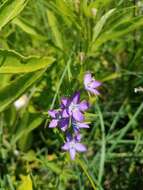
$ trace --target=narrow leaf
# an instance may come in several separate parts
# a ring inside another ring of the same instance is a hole
[[[26,73],[36,71],[42,69],[43,69],[48,66],[52,63],[53,63],[54,59],[51,57],[42,57],[44,58],[36,57],[25,57],[13,51],[5,50],[0,50],[0,73],[5,73],[9,74],[16,73]]]
[[[115,11],[115,9],[112,9],[110,10],[101,17],[101,18],[97,23],[93,29],[93,35],[92,42],[94,42],[97,38],[101,32],[104,26],[107,21],[107,20]]]
[[[28,1],[29,0],[7,0],[0,8],[0,30],[10,21],[15,17],[23,10],[26,5]]]
[[[53,36],[54,40],[54,44],[57,44],[55,45],[61,49],[63,49],[63,45],[62,38],[61,34],[58,28],[58,23],[56,18],[52,11],[48,10],[47,13],[49,25],[51,29]]]
[[[39,71],[35,73],[29,73],[19,77],[7,85],[0,89],[0,112],[2,111],[10,104],[14,101],[21,95],[34,83],[40,78],[45,71],[46,70]]]
[[[27,22],[25,21],[27,20],[16,18],[11,22],[13,23],[19,27],[25,32],[34,37],[41,40],[46,40],[46,37],[42,36],[43,35],[39,32],[41,31],[39,31],[33,26]]]

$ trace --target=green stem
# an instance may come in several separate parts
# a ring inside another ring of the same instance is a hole
[[[105,128],[103,118],[99,105],[97,103],[96,107],[97,105],[97,108],[100,120],[101,127],[102,139],[101,154],[99,169],[98,182],[100,184],[101,184],[104,172],[105,159],[106,155],[106,145],[105,132]]]
[[[126,126],[121,130],[119,135],[116,139],[115,143],[113,144],[109,150],[109,152],[112,152],[115,148],[118,143],[124,136],[130,128],[130,127],[140,113],[142,111],[143,107],[143,103],[141,103],[136,112]]]
[[[76,158],[77,163],[78,163],[87,177],[88,178],[91,185],[94,190],[97,190],[97,187],[96,187],[92,178],[89,173],[88,174],[87,168],[85,164],[86,163],[82,163],[84,162],[82,161],[78,158]]]

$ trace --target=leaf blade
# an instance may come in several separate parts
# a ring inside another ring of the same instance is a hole
[[[7,0],[0,8],[0,30],[10,21],[15,17],[23,10],[26,5],[28,1],[29,0]]]
[[[19,77],[7,85],[0,89],[0,112],[1,112],[5,109],[14,101],[21,95],[33,84],[40,78],[45,71],[46,70],[42,70],[34,73],[29,73]]]
[[[6,50],[0,50],[0,74],[4,74],[5,73],[9,74],[20,73],[24,73],[33,72],[44,68],[49,66],[50,65],[54,62],[54,58],[50,57],[38,57],[34,56],[29,57],[25,57],[21,55],[14,51]]]

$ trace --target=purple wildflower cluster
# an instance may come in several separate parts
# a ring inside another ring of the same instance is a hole
[[[88,110],[89,106],[89,105],[88,101],[84,100],[80,101],[80,92],[78,91],[79,92],[75,92],[73,96],[69,98],[65,97],[64,96],[61,100],[60,108],[56,110],[49,110],[48,113],[51,117],[52,119],[49,125],[50,129],[51,128],[59,127],[66,135],[66,141],[64,145],[62,146],[62,150],[69,151],[71,159],[74,160],[77,151],[78,152],[84,152],[87,150],[85,146],[84,145],[80,143],[81,139],[80,130],[82,128],[89,128],[89,126],[85,121],[84,113]],[[102,84],[98,81],[96,81],[89,72],[85,74],[84,79],[84,86],[86,90],[90,93],[95,95],[99,95],[99,92],[97,88]]]

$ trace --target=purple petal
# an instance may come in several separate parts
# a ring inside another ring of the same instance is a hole
[[[76,92],[73,96],[71,100],[74,104],[78,104],[80,100],[80,92]]]
[[[80,142],[80,141],[82,137],[80,133],[76,133],[75,140],[76,142]]]
[[[63,126],[65,127],[61,127],[61,130],[64,132],[67,130],[68,126]]]
[[[63,150],[69,150],[70,146],[70,143],[68,142],[66,142],[62,147]]]
[[[49,110],[48,113],[52,118],[56,118],[56,114],[59,112],[56,110]]]
[[[78,122],[79,129],[80,128],[89,128],[89,125],[85,123],[80,123]]]
[[[69,100],[68,98],[63,97],[61,100],[61,107],[63,107],[63,108],[67,106],[68,106]]]
[[[91,73],[87,73],[87,75],[86,73],[84,77],[84,81],[85,87],[89,82],[90,84],[90,82],[92,79]]]
[[[81,152],[85,152],[87,150],[85,146],[84,145],[80,143],[76,143],[76,147],[75,147],[77,151]]]
[[[95,95],[99,95],[100,94],[98,90],[94,89],[90,89],[90,92],[94,94]]]
[[[62,112],[62,117],[66,118],[69,117],[69,114],[67,109],[63,109]]]
[[[85,101],[83,101],[79,104],[81,112],[82,111],[86,111],[89,107],[89,103],[88,102],[84,100]]]
[[[68,142],[72,141],[72,137],[70,133],[67,133],[66,138],[66,139]]]
[[[90,87],[92,88],[96,88],[100,86],[101,86],[101,82],[94,80],[90,83]]]
[[[53,128],[57,127],[58,123],[58,120],[56,119],[54,119],[50,122],[49,127],[49,128]]]
[[[69,123],[69,118],[64,118],[66,119],[61,119],[61,122],[60,120],[59,124],[61,128],[61,130],[65,131],[68,127]]]
[[[74,148],[70,148],[69,150],[71,159],[74,160],[75,158],[76,150]]]
[[[79,122],[84,120],[84,117],[82,113],[77,109],[73,111],[73,117],[76,121],[80,121]]]

